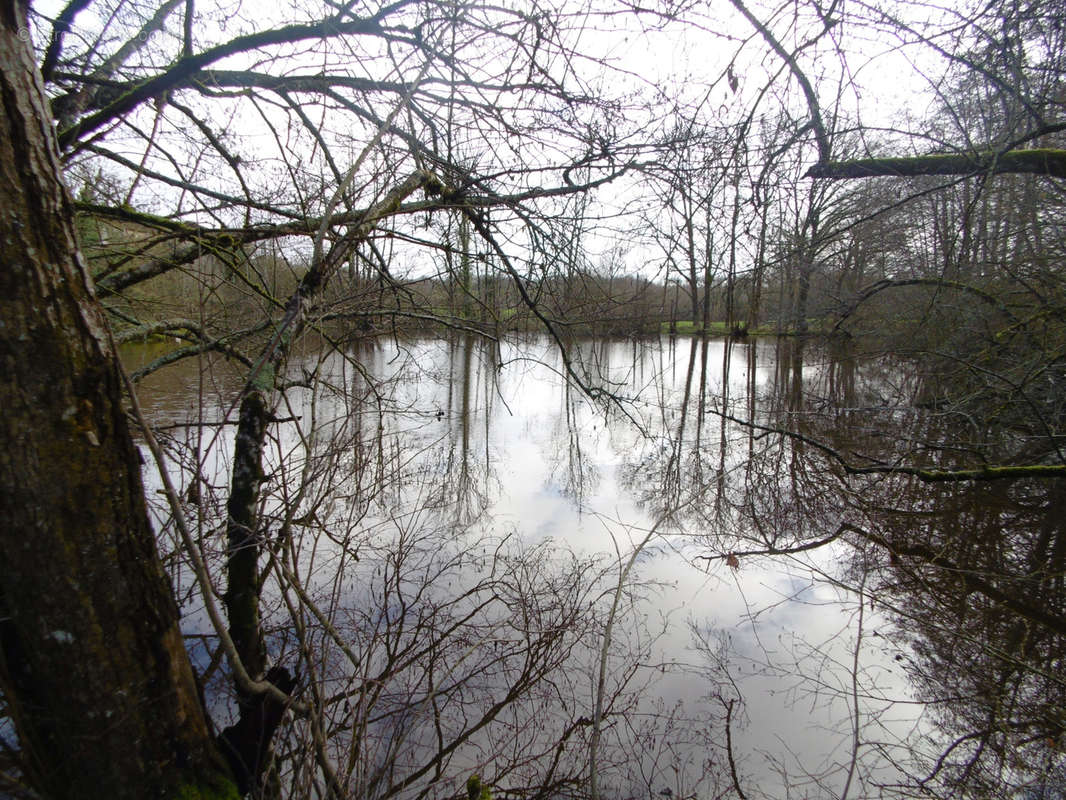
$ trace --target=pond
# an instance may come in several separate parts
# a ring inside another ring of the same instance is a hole
[[[274,553],[288,577],[299,576],[300,598],[284,587],[264,588],[264,617],[275,657],[302,651],[307,662],[308,639],[292,632],[294,608],[313,598],[352,650],[315,633],[331,653],[305,666],[336,711],[328,720],[337,731],[355,729],[357,685],[373,672],[389,675],[406,701],[366,715],[361,734],[337,734],[334,753],[366,796],[413,791],[445,772],[438,757],[433,769],[419,772],[420,755],[395,759],[397,734],[411,753],[431,753],[450,713],[467,720],[503,686],[518,685],[505,659],[464,672],[468,694],[441,701],[419,681],[443,681],[471,665],[470,652],[489,642],[513,656],[557,643],[544,641],[545,620],[566,617],[573,636],[538,676],[554,687],[512,719],[513,732],[547,719],[579,720],[587,729],[599,694],[605,707],[598,749],[604,796],[715,796],[737,783],[760,796],[871,797],[880,785],[901,781],[900,764],[928,734],[921,707],[912,703],[900,645],[888,621],[857,589],[854,550],[839,541],[777,557],[764,555],[792,543],[829,537],[838,522],[822,495],[834,491],[831,476],[819,476],[808,445],[767,433],[787,415],[794,427],[805,415],[836,421],[821,433],[838,448],[869,438],[870,426],[841,426],[855,410],[884,408],[884,423],[914,387],[904,368],[886,359],[864,361],[791,340],[580,339],[562,350],[547,336],[497,340],[465,333],[448,338],[382,336],[342,350],[309,343],[288,366],[290,383],[271,433],[263,517],[265,538],[290,539]],[[221,531],[241,372],[207,359],[186,359],[143,377],[138,393],[151,421],[167,439],[169,465],[220,585]],[[516,766],[493,768],[496,752],[518,734],[482,727],[447,754],[452,768],[478,770],[493,779],[500,795],[533,775],[560,737],[531,738]],[[213,636],[168,525],[170,511],[159,502],[156,513],[197,667],[215,677],[218,715],[228,713]],[[428,678],[388,670],[391,632],[398,615],[416,618],[395,641],[436,640],[451,622],[472,625],[444,673]],[[498,611],[473,631],[475,612],[485,597],[537,622],[502,631]],[[166,345],[136,345],[123,354],[130,369],[139,369],[173,348]],[[159,479],[144,470],[151,497],[159,497]],[[587,758],[587,743],[568,757]]]

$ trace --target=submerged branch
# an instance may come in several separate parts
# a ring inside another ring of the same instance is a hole
[[[798,432],[774,426],[767,426],[720,412],[712,411],[726,420],[764,433],[784,436],[811,446],[829,456],[847,475],[903,475],[913,477],[925,483],[938,483],[1033,478],[1066,478],[1066,464],[998,465],[989,465],[965,469],[938,469],[895,464],[874,465],[859,467],[852,464],[838,451],[822,441]]]

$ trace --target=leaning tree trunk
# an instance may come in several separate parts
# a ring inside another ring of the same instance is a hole
[[[124,420],[120,379],[105,322],[76,248],[71,202],[62,184],[47,102],[26,38],[26,6],[21,2],[0,4],[0,218],[0,454],[0,687],[17,730],[25,778],[43,797],[130,797],[237,798],[232,778],[212,739],[178,625],[178,610],[157,553],[145,505],[138,454]]]
[[[307,307],[345,262],[355,247],[366,239],[381,220],[395,213],[405,199],[420,188],[439,195],[442,188],[438,180],[429,172],[418,170],[397,183],[382,199],[364,212],[356,224],[322,256],[315,261],[287,302],[284,315],[261,353],[242,390],[227,512],[227,589],[224,597],[232,638],[238,654],[252,678],[261,678],[268,667],[259,611],[259,559],[263,536],[259,529],[258,508],[264,479],[263,452],[267,429],[274,416],[268,394],[273,391],[292,343],[296,341],[307,324]]]
[[[227,588],[224,596],[231,637],[241,662],[253,679],[266,678],[287,693],[295,686],[295,679],[283,664],[267,670],[268,660],[259,606],[261,586],[259,564],[265,532],[261,530],[258,516],[264,472],[263,458],[266,433],[274,415],[269,395],[274,389],[290,349],[306,326],[308,306],[347,260],[356,246],[365,240],[381,220],[395,213],[405,199],[420,188],[439,195],[443,188],[433,174],[419,169],[395,185],[380,201],[366,210],[345,236],[334,243],[325,254],[316,259],[287,302],[284,315],[260,355],[242,391],[235,442],[229,498],[227,504]],[[239,721],[221,734],[223,750],[235,774],[242,794],[251,791],[254,797],[270,796],[269,787],[262,787],[265,770],[270,760],[270,742],[281,717],[282,706],[268,695],[251,695],[237,685]]]

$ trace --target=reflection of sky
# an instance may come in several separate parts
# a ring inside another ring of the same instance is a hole
[[[790,776],[788,783],[793,793],[801,788],[803,770],[823,771],[836,765],[835,776],[822,791],[811,788],[811,796],[823,796],[824,790],[843,787],[842,765],[850,758],[849,711],[846,695],[851,690],[849,674],[857,624],[855,601],[821,582],[798,564],[786,570],[781,563],[743,563],[735,574],[723,565],[708,576],[677,558],[663,558],[644,569],[644,576],[672,582],[673,588],[663,593],[662,605],[674,608],[673,627],[662,647],[698,669],[706,669],[708,660],[692,648],[692,639],[686,622],[702,631],[713,645],[727,639],[731,654],[726,667],[737,689],[725,689],[726,696],[743,696],[744,718],[733,739],[743,772],[757,779],[768,796],[785,796],[785,782],[777,772],[783,768]],[[864,692],[891,698],[906,699],[906,684],[901,672],[887,674],[891,658],[880,651],[881,639],[865,638],[862,651]],[[679,697],[710,691],[711,675],[705,681],[679,672],[666,686]],[[863,709],[878,713],[889,704],[864,698]],[[892,776],[891,771],[871,757],[869,766],[882,778]],[[878,623],[868,612],[864,625],[866,638]],[[907,718],[894,725],[896,735],[907,731]],[[771,758],[780,763],[770,770]]]
[[[333,353],[319,367],[339,391],[320,394],[314,414],[330,435],[362,441],[372,450],[379,424],[385,452],[399,453],[394,480],[428,469],[442,496],[441,519],[451,513],[489,534],[516,533],[523,541],[558,540],[579,552],[627,555],[651,525],[662,461],[674,448],[692,340],[641,346],[624,340],[581,343],[571,352],[575,363],[597,365],[590,373],[612,383],[623,410],[643,428],[643,433],[617,409],[604,409],[573,390],[564,392],[561,358],[545,339],[502,343],[496,357],[484,343],[418,339],[400,343],[384,341],[351,354],[382,387],[381,418],[357,370]],[[742,695],[745,713],[734,737],[741,768],[769,791],[776,779],[767,775],[769,759],[775,759],[792,775],[829,768],[849,754],[847,691],[856,623],[855,603],[802,564],[745,560],[734,573],[722,561],[700,562],[709,542],[683,527],[653,541],[636,566],[633,580],[649,584],[638,612],[669,623],[655,643],[653,662],[674,665],[659,676],[655,691],[670,703],[681,700],[696,711],[716,689],[728,698]],[[733,344],[728,377],[723,375],[726,343],[712,340],[706,354],[707,403],[712,408],[727,396],[732,414],[745,415],[750,351],[759,348],[754,383],[763,392],[775,377],[772,345]],[[174,372],[170,392],[160,377],[143,392],[156,420],[216,419],[237,386],[215,386],[203,406],[189,395],[197,375]],[[193,428],[185,435],[197,437],[209,480],[224,490],[233,428]],[[902,677],[885,671],[890,659],[877,649],[883,640],[864,640],[865,680],[884,685],[885,691],[903,693]],[[693,648],[692,625],[714,643],[727,638],[732,655],[715,671],[710,656]],[[290,395],[292,409],[306,433],[311,421],[310,393],[299,389]],[[704,460],[717,465],[718,418],[704,419]],[[291,457],[302,453],[292,424],[281,426],[277,449]],[[391,499],[388,514],[427,496],[426,486]],[[685,441],[696,435],[697,399],[690,398]],[[746,449],[725,453],[727,469],[744,464]],[[805,379],[817,384],[823,365],[805,366]],[[204,618],[186,619],[186,630],[208,631]],[[702,360],[697,357],[693,387],[698,387]],[[841,554],[826,550],[816,557],[828,561]],[[294,369],[314,367],[315,354]],[[883,705],[872,699],[862,701],[872,711]],[[877,623],[867,611],[866,633]],[[731,429],[727,441],[745,438]],[[839,773],[829,783],[840,789]],[[149,475],[150,493],[159,487]]]

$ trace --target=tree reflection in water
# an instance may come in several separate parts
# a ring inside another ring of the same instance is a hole
[[[744,487],[732,497],[739,524],[734,528],[740,563],[761,554],[804,554],[831,541],[847,567],[829,574],[885,620],[866,635],[887,641],[905,671],[924,716],[915,736],[889,756],[899,767],[898,789],[942,796],[1014,797],[1019,790],[1039,793],[1046,776],[1055,774],[1063,725],[1064,688],[1060,669],[1066,626],[1062,581],[1066,543],[1063,488],[1055,480],[953,481],[929,470],[963,469],[977,458],[1001,464],[1006,449],[1017,447],[1017,432],[988,424],[975,431],[974,418],[917,407],[913,399],[921,396],[920,364],[885,360],[862,363],[837,342],[805,362],[803,341],[787,342],[762,416],[749,415],[753,435],[775,443],[780,450],[749,451]],[[853,745],[889,752],[879,725],[868,732],[856,725]],[[906,465],[911,474],[899,474],[895,465]]]
[[[567,354],[577,373],[615,398],[597,405],[561,378],[562,361],[544,339],[500,342],[468,335],[357,344],[345,352],[309,349],[293,374],[317,373],[316,389],[288,392],[287,421],[277,426],[265,519],[274,548],[266,574],[272,650],[301,660],[305,683],[324,712],[316,728],[294,726],[278,764],[293,780],[312,779],[315,749],[328,753],[345,790],[365,797],[439,790],[476,771],[492,781],[496,795],[584,793],[599,648],[622,565],[632,559],[611,638],[598,769],[602,796],[780,795],[872,796],[883,791],[948,796],[964,787],[1001,797],[1054,763],[1064,720],[1059,664],[1063,624],[1064,493],[1051,482],[933,483],[890,471],[893,464],[952,467],[969,457],[937,444],[960,439],[966,422],[914,404],[921,391],[914,364],[886,358],[862,359],[843,342],[692,340],[574,340]],[[229,429],[194,426],[170,443],[186,484],[206,487],[196,499],[204,548],[216,556],[219,506],[211,501]],[[187,390],[149,382],[142,388],[159,421],[181,417],[173,396]],[[190,600],[185,628],[204,637],[199,665],[212,674],[212,641]],[[997,447],[996,431],[966,431],[965,439],[986,450]],[[188,398],[197,419],[211,398]],[[174,580],[188,581],[175,555]],[[226,386],[213,407],[226,409]]]

